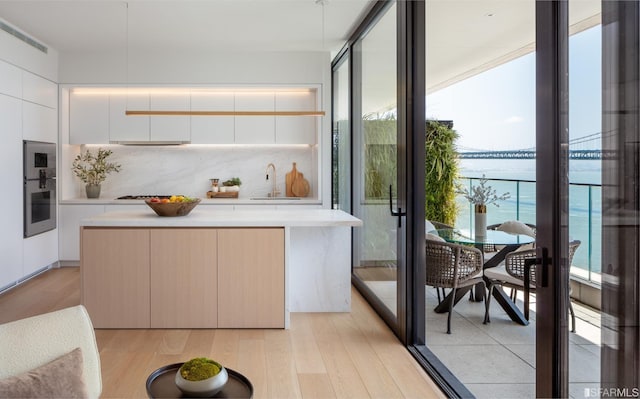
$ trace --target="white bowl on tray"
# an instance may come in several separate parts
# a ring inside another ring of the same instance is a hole
[[[209,397],[213,396],[223,389],[228,380],[228,372],[223,366],[216,362],[220,369],[219,373],[207,379],[196,381],[191,381],[183,378],[179,369],[176,374],[175,381],[178,388],[185,394],[194,397]]]

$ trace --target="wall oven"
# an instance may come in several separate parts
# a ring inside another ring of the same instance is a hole
[[[30,237],[56,228],[56,143],[50,143],[31,141],[23,141],[23,153],[24,201],[24,237]]]

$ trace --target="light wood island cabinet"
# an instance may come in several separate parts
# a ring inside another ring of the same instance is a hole
[[[285,291],[284,260],[284,230],[280,228],[245,228],[219,229],[218,242],[218,301],[219,305],[218,318],[218,326],[222,328],[280,328],[284,326],[284,295]]]
[[[150,328],[150,286],[149,282],[150,264],[149,229],[132,229],[118,228],[92,229],[84,228],[81,235],[81,301],[88,310],[95,328]]]
[[[214,328],[218,327],[217,312],[217,282],[218,278],[217,257],[217,229],[151,229],[150,242],[151,320],[151,328],[174,328],[179,326],[193,328]]]
[[[186,228],[171,227],[163,228],[81,227],[81,262],[82,300],[97,328],[285,328],[284,228]]]

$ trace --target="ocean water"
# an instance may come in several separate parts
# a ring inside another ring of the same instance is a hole
[[[573,258],[573,266],[599,274],[601,267],[601,220],[602,216],[601,197],[601,161],[589,161],[577,160],[570,162],[569,173],[569,235],[572,240],[580,240],[581,244]],[[527,223],[536,224],[536,213],[535,160],[460,160],[460,176],[471,178],[480,178],[484,175],[489,180],[488,184],[496,190],[498,195],[508,192],[511,198],[499,202],[499,207],[488,205],[487,225],[517,219]],[[470,228],[473,223],[473,209],[464,197],[458,196],[459,211],[456,225],[462,228]],[[520,180],[520,182],[491,181],[491,179],[499,179]],[[461,182],[468,187],[469,179]],[[473,184],[478,184],[476,179]]]

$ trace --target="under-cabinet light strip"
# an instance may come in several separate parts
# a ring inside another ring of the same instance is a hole
[[[127,110],[124,115],[133,116],[325,116],[325,111],[149,111]]]
[[[308,95],[316,93],[316,89],[288,87],[263,87],[265,88],[251,87],[244,88],[238,87],[159,87],[140,87],[130,86],[128,87],[75,87],[71,89],[74,94],[83,95],[107,95],[111,94],[144,95],[148,95],[152,94],[157,95],[183,95],[187,94],[196,95],[231,95],[235,94],[246,95],[271,95],[275,94],[298,95]]]

